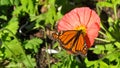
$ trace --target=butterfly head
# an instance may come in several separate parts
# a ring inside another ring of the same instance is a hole
[[[85,36],[87,31],[86,27],[83,25],[82,25],[75,27],[74,30],[78,30],[82,31],[83,35]]]

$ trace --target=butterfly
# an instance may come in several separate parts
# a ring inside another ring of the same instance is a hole
[[[86,56],[88,48],[87,47],[85,43],[85,41],[84,36],[82,30],[67,30],[65,31],[61,31],[57,33],[52,33],[53,39],[56,39],[60,44],[62,48],[76,55],[79,55]]]

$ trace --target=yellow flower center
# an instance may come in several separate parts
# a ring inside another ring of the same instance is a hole
[[[82,30],[83,35],[85,36],[86,34],[86,27],[83,25],[81,25],[76,27],[75,26],[74,30]]]

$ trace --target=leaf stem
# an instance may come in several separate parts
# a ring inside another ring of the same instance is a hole
[[[101,31],[98,32],[103,35],[105,38],[106,36],[106,34]]]
[[[115,20],[117,20],[117,12],[116,5],[113,6],[115,16]]]
[[[95,40],[97,40],[105,42],[110,42],[110,41],[103,39],[99,38],[95,38]]]

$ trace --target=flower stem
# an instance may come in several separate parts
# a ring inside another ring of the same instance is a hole
[[[47,55],[48,67],[49,68],[50,68],[50,58],[48,53],[45,55]],[[48,49],[47,42],[45,43],[46,49],[47,50]],[[47,41],[47,40],[46,39],[46,41]]]
[[[50,57],[49,57],[49,54],[47,52],[48,68],[50,68]],[[46,50],[48,49],[47,45],[46,45]],[[46,43],[47,44],[47,43]]]

